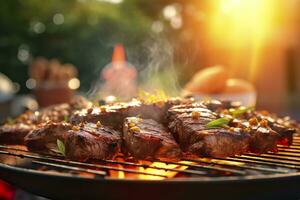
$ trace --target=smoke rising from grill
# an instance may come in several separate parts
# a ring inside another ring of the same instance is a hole
[[[140,84],[140,88],[149,91],[158,89],[165,91],[169,95],[175,96],[179,94],[180,88],[178,81],[177,74],[174,63],[174,48],[166,39],[157,37],[148,41],[143,45],[146,50],[147,60],[139,65],[144,68],[139,72]]]
[[[178,83],[177,74],[174,63],[174,48],[164,37],[157,37],[152,37],[141,45],[134,49],[126,49],[126,55],[128,58],[129,63],[133,63],[137,70],[138,71],[137,84],[139,90],[144,90],[149,92],[153,92],[156,90],[160,90],[164,91],[167,95],[174,96],[179,95],[180,87]],[[93,83],[89,92],[88,91],[88,96],[91,100],[96,101],[102,99],[111,94],[103,93],[104,81],[100,79]],[[112,94],[110,95],[121,96],[121,94]]]

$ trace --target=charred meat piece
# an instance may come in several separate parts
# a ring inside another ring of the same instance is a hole
[[[124,145],[126,149],[131,155],[137,159],[153,160],[156,159],[165,161],[168,160],[176,160],[180,159],[181,155],[181,151],[178,145],[170,132],[168,132],[164,126],[151,119],[143,119],[135,117],[130,117],[125,119],[123,129],[123,135]]]
[[[258,121],[265,120],[268,124],[269,128],[278,133],[279,135],[277,143],[282,145],[286,145],[287,146],[292,144],[293,140],[293,134],[296,133],[299,128],[299,126],[297,122],[292,120],[291,119],[287,117],[281,118],[275,115],[276,114],[271,114],[265,111],[249,111],[238,117],[239,119],[244,120],[250,120],[256,118],[254,119],[260,120]]]
[[[228,101],[204,101],[203,104],[204,105],[211,110],[216,112],[221,115],[225,113],[238,114],[237,116],[232,117],[243,120],[249,120],[254,117],[260,120],[267,120],[268,124],[267,130],[264,129],[265,134],[260,136],[268,137],[268,141],[270,141],[269,146],[271,146],[271,141],[273,141],[276,134],[273,132],[277,132],[277,141],[278,144],[287,145],[291,145],[293,140],[293,135],[297,130],[299,124],[290,119],[286,118],[279,118],[278,116],[269,113],[265,111],[254,111],[251,109],[243,107],[237,103]],[[259,132],[263,129],[262,128],[255,130],[251,130],[251,132]],[[260,149],[264,149],[263,147]]]
[[[206,107],[210,110],[215,112],[219,112],[225,109],[235,109],[240,107],[242,105],[238,102],[226,101],[212,100],[208,100],[206,101],[202,101],[201,104]]]
[[[24,138],[29,132],[35,128],[35,125],[30,124],[32,125],[21,123],[18,123],[14,124],[6,124],[0,127],[0,144],[12,144],[19,145],[24,144]]]
[[[57,139],[62,140],[60,141],[65,141],[66,136],[68,131],[72,128],[72,125],[68,123],[64,122],[49,122],[45,124],[42,124],[34,130],[29,133],[25,138],[25,143],[27,146],[29,150],[36,151],[49,151],[56,150],[57,148]]]
[[[276,152],[277,150],[277,142],[279,138],[279,134],[268,127],[264,127],[260,126],[256,128],[251,128],[250,133],[251,137],[250,144],[250,152],[257,153],[265,153],[269,151]]]
[[[282,118],[279,117],[273,114],[273,115],[269,113],[265,112],[253,112],[254,114],[258,119],[267,120],[269,125],[272,129],[278,133],[279,133],[280,137],[278,141],[278,144],[284,145],[288,146],[292,144],[293,140],[293,134],[296,133],[298,128],[299,128],[297,123],[293,121],[289,118],[288,117]]]
[[[69,131],[67,136],[65,142],[66,157],[70,159],[84,161],[90,159],[111,159],[119,153],[121,144],[121,135],[119,132],[115,131],[110,128],[103,126],[99,123],[88,123],[73,129]]]
[[[107,105],[88,109],[84,109],[80,111],[74,113],[71,117],[71,123],[78,124],[82,122],[92,122],[97,123],[95,122],[100,121],[105,125],[112,127],[118,130],[122,130],[122,126],[123,122],[126,117],[140,116],[142,118],[147,118],[152,119],[159,122],[165,122],[165,115],[167,111],[171,106],[179,103],[179,101],[174,99],[175,100],[170,100],[162,102],[155,103],[149,104],[145,104],[137,100],[132,101],[127,103],[118,103],[111,105]]]
[[[243,154],[249,150],[249,146],[250,138],[249,134],[245,134],[241,129],[235,128],[236,129],[217,127],[219,128],[207,128],[206,125],[211,121],[217,119],[216,114],[209,110],[202,107],[198,107],[194,104],[192,105],[186,105],[185,108],[182,104],[180,110],[177,106],[172,107],[169,111],[169,119],[172,119],[169,124],[170,130],[174,133],[175,137],[179,143],[181,148],[185,151],[199,156],[220,157],[224,157]],[[188,108],[189,112],[184,111]],[[195,106],[192,109],[191,106]]]
[[[72,99],[70,103],[67,103],[50,106],[45,108],[38,112],[34,112],[37,117],[37,122],[35,123],[43,123],[49,121],[54,121],[56,122],[68,120],[71,114],[72,114],[78,110],[80,110],[86,108],[91,107],[92,103],[82,97],[76,97]]]
[[[245,133],[249,133],[251,137],[250,142],[250,152],[257,153],[265,153],[269,151],[277,152],[277,142],[280,136],[277,132],[271,129],[267,121],[265,120],[257,120],[257,118],[251,118],[247,121],[242,121],[240,126],[239,127],[243,129]]]
[[[83,97],[76,97],[68,104],[62,104],[50,106],[43,109],[39,111],[28,111],[22,114],[14,120],[14,124],[7,123],[0,127],[0,144],[24,144],[24,137],[31,131],[41,124],[44,124],[48,122],[62,122],[68,119],[70,114],[79,109],[86,108],[92,104]]]
[[[18,117],[15,119],[16,123],[35,124],[45,123],[45,122],[49,121],[58,122],[63,121],[67,118],[74,112],[91,106],[91,102],[82,97],[74,97],[71,101],[70,103],[66,103],[54,105],[44,108],[38,111],[28,111],[22,114]]]

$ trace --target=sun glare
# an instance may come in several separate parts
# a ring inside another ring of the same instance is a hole
[[[275,0],[217,0],[212,7],[211,14],[212,14],[209,23],[209,33],[215,43],[227,48],[231,50],[230,58],[231,60],[231,68],[242,67],[248,67],[247,73],[250,80],[255,80],[256,74],[257,73],[263,46],[272,33],[272,28],[275,20],[274,19],[278,13],[276,10],[277,4]],[[241,49],[249,49],[247,54],[250,58],[248,66],[240,66],[235,61],[240,59],[241,55]],[[231,69],[232,71],[236,71],[236,69]]]

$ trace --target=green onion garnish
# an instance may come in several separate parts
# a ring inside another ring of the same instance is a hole
[[[242,108],[234,109],[229,111],[232,116],[237,117],[254,109],[254,107],[240,107]]]
[[[224,118],[221,118],[211,121],[210,122],[206,124],[206,128],[210,128],[219,127],[223,125],[226,125],[231,121],[227,118],[223,117]]]
[[[65,156],[65,146],[63,142],[61,140],[57,139],[57,148],[60,153],[64,156]]]
[[[64,120],[65,122],[69,122],[69,116],[68,115],[64,115]]]

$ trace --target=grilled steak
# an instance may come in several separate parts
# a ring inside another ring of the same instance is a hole
[[[233,126],[237,126],[243,130],[245,134],[246,133],[250,134],[251,137],[249,146],[250,152],[257,153],[265,153],[269,151],[277,151],[277,142],[280,136],[277,132],[271,129],[267,121],[265,120],[257,120],[257,118],[251,118],[248,120],[242,120],[234,119],[233,122]],[[237,121],[241,121],[238,124]]]
[[[105,125],[112,127],[119,130],[122,130],[122,125],[125,118],[128,117],[139,116],[146,119],[148,118],[160,122],[165,122],[165,115],[167,111],[171,106],[179,103],[179,101],[175,99],[162,102],[147,104],[145,104],[140,101],[136,100],[126,103],[117,103],[113,105],[108,105],[86,109],[76,112],[71,116],[71,123],[78,124],[82,122],[92,122],[97,123],[95,122],[100,121]]]
[[[0,144],[24,144],[24,137],[31,131],[41,124],[44,124],[48,122],[61,122],[67,120],[72,113],[79,109],[88,107],[91,103],[82,97],[76,97],[68,104],[62,104],[50,106],[39,111],[28,111],[22,114],[14,120],[13,124],[7,123],[0,127]],[[47,126],[50,124],[46,125]]]
[[[66,157],[71,159],[84,161],[90,159],[111,159],[119,153],[121,144],[121,135],[119,132],[115,131],[110,128],[103,126],[99,122],[95,124],[93,123],[88,123],[73,129],[68,131],[68,135],[66,138],[65,143]]]
[[[239,103],[227,101],[204,101],[203,104],[208,108],[218,113],[222,116],[225,113],[230,114],[228,113],[233,113],[238,114],[236,116],[233,114],[233,117],[238,119],[245,120],[249,120],[252,118],[257,118],[258,121],[265,120],[268,122],[268,126],[263,128],[252,127],[250,132],[253,137],[253,144],[255,144],[250,146],[256,147],[252,151],[264,152],[268,149],[271,150],[273,145],[273,149],[276,149],[275,144],[277,139],[277,143],[284,145],[292,145],[293,135],[296,131],[298,124],[289,119],[285,118],[280,118],[273,114],[271,114],[265,111],[254,111],[248,108],[242,107]],[[258,141],[259,140],[265,140],[261,138],[265,138],[268,142]],[[259,136],[253,136],[257,134]],[[265,148],[263,147],[265,144]]]
[[[49,122],[45,124],[42,124],[37,128],[29,133],[25,138],[25,142],[29,150],[36,151],[47,151],[56,150],[57,148],[57,139],[58,139],[64,142],[67,135],[68,130],[72,129],[72,125],[68,123],[64,122]]]
[[[17,123],[15,124],[6,124],[0,127],[0,144],[24,144],[24,138],[31,130],[35,128],[35,125],[30,125],[22,123]]]
[[[289,146],[287,145],[291,145],[293,141],[293,134],[296,133],[298,128],[299,128],[297,123],[292,121],[292,120],[287,117],[283,118],[279,118],[279,117],[273,114],[271,114],[267,112],[259,112],[255,111],[251,113],[253,115],[259,119],[263,120],[267,120],[269,125],[271,128],[273,130],[279,133],[280,137],[278,141],[279,144]]]
[[[66,104],[60,104],[62,105],[53,106],[40,111],[32,112],[33,111],[28,111],[24,113],[15,119],[13,124],[11,124],[7,123],[0,127],[0,144],[13,144],[24,144],[24,139],[26,135],[39,126],[39,124],[44,124],[47,122],[56,122],[63,121],[66,114],[67,116],[69,112],[67,111],[68,105]]]
[[[237,128],[229,129],[220,127],[218,128],[206,128],[206,124],[213,120],[217,119],[216,114],[200,105],[196,103],[172,107],[169,111],[169,119],[171,119],[169,126],[170,130],[174,133],[175,138],[177,139],[179,143],[181,148],[185,151],[193,154],[202,156],[219,157],[224,157],[242,154],[248,151],[250,138],[249,134],[244,134],[241,129]]]
[[[238,116],[235,116],[237,120],[248,120],[255,119],[259,121],[265,121],[270,132],[270,135],[272,135],[271,131],[272,132],[276,132],[278,136],[277,139],[277,143],[282,145],[286,145],[287,146],[292,144],[293,138],[293,134],[297,132],[298,127],[298,123],[286,117],[285,118],[281,118],[273,114],[271,114],[265,111],[256,111],[250,110]]]
[[[153,159],[166,160],[176,160],[180,159],[181,155],[181,151],[178,145],[175,141],[171,133],[166,130],[162,125],[151,119],[143,119],[135,117],[130,117],[125,119],[123,129],[123,135],[124,145],[127,151],[133,156],[138,159],[153,160]]]

